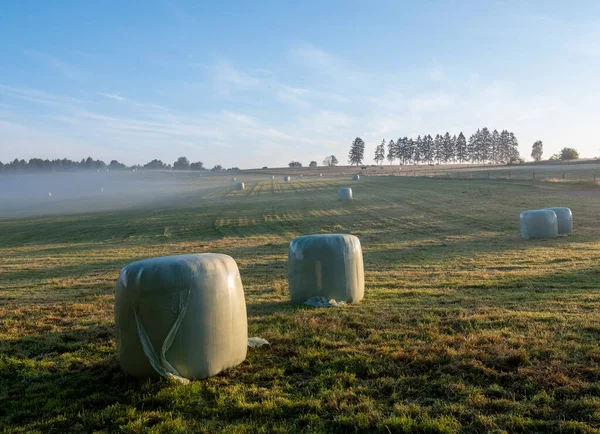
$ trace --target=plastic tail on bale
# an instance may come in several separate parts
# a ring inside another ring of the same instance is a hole
[[[237,265],[231,257],[221,254],[206,253],[153,258],[134,262],[123,268],[117,281],[115,299],[115,317],[119,358],[122,369],[129,375],[144,378],[161,376],[185,382],[189,379],[199,379],[213,376],[244,361],[246,357],[248,341],[246,308],[242,283]]]
[[[357,303],[364,297],[364,271],[362,251],[359,239],[355,236],[343,234],[304,235],[291,241],[289,248],[288,261],[288,279],[291,298],[293,303],[303,303],[314,297],[324,297],[328,300],[333,299],[337,302]]]
[[[520,215],[521,236],[525,239],[550,239],[558,237],[558,223],[556,213],[550,210],[530,210],[528,211],[523,211]]]
[[[339,188],[337,192],[339,201],[340,200],[352,200],[353,198],[352,189],[350,188]]]
[[[558,234],[570,234],[573,230],[573,218],[572,213],[570,209],[566,207],[554,207],[552,208],[547,208],[547,210],[554,211],[557,217],[558,227]]]

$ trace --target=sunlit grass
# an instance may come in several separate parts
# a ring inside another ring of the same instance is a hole
[[[246,190],[236,191],[233,186],[166,208],[3,221],[0,225],[0,426],[11,432],[455,432],[597,432],[600,428],[600,311],[600,238],[597,232],[600,195],[580,190],[593,188],[582,184],[452,180],[400,177],[363,178],[357,183],[344,178],[306,178],[289,183],[249,179]],[[246,293],[250,335],[267,338],[274,345],[249,351],[247,362],[214,378],[182,386],[163,381],[140,381],[123,376],[117,364],[113,317],[113,287],[121,266],[145,257],[193,252],[221,252],[231,255],[239,265]],[[367,292],[362,303],[328,311],[294,306],[287,302],[287,247],[293,236],[326,232],[355,233],[363,244]],[[517,221],[522,209],[569,205],[575,217],[575,234],[550,241],[521,241]],[[336,201],[336,189],[344,184],[353,186],[355,202]]]

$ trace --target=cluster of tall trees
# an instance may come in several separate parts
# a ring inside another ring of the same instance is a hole
[[[107,169],[112,170],[139,169],[141,168],[152,169],[192,170],[197,171],[208,170],[200,160],[191,164],[186,157],[179,157],[172,165],[163,163],[161,160],[155,159],[142,166],[138,165],[128,166],[113,159],[108,165],[103,160],[95,160],[89,157],[80,161],[75,161],[68,159],[59,159],[49,160],[47,159],[33,158],[28,161],[16,159],[9,163],[5,164],[0,161],[0,171],[63,171],[89,169]],[[224,170],[238,171],[240,168],[234,167],[229,169],[225,169],[220,165],[215,165],[210,171],[219,171]]]
[[[385,139],[375,149],[374,159],[379,165],[386,159],[391,163],[397,160],[402,164],[460,163],[467,162],[481,163],[490,161],[496,163],[513,161],[519,159],[518,141],[514,133],[504,130],[499,133],[496,129],[492,132],[487,128],[479,129],[467,139],[462,132],[452,136],[447,132],[443,134],[419,136],[415,139],[406,137],[400,138],[396,141],[392,140],[386,143]]]

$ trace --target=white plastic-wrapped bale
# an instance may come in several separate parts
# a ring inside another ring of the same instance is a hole
[[[353,176],[353,180],[357,181],[360,180],[360,175],[356,174],[354,175]]]
[[[286,182],[290,182],[291,179],[290,176],[284,176],[284,181]]]
[[[299,178],[302,179],[303,177],[302,173],[301,175],[300,173]]]
[[[556,238],[558,235],[558,223],[556,213],[551,210],[530,210],[528,211],[523,211],[520,215],[521,236],[525,239],[547,239]]]
[[[237,182],[235,187],[237,191],[238,190],[244,190],[245,188],[245,184],[242,182]]]
[[[322,177],[322,173],[319,173],[318,176],[321,177]]]
[[[337,192],[338,194],[338,199],[343,200],[352,200],[353,198],[352,189],[350,188],[339,188]]]
[[[272,180],[275,180],[275,176],[273,174],[271,177]]]
[[[288,279],[291,298],[293,303],[303,303],[313,297],[324,297],[328,300],[333,299],[337,302],[346,302],[355,303],[361,301],[364,295],[364,271],[362,251],[359,239],[355,236],[344,234],[324,234],[303,236],[292,240],[289,247],[288,262]]]
[[[340,176],[345,176],[345,172],[340,172]]]
[[[570,234],[573,230],[573,220],[572,213],[570,209],[566,207],[554,207],[552,208],[546,208],[549,210],[554,211],[557,217],[558,229],[558,234]]]
[[[234,176],[232,179],[232,182],[236,182],[236,178]]]
[[[199,379],[215,375],[244,361],[247,353],[247,316],[243,288],[237,264],[227,255],[206,253],[153,258],[134,262],[122,269],[116,285],[115,304],[115,317],[120,365],[127,374],[143,378],[161,376],[185,382],[189,379]]]

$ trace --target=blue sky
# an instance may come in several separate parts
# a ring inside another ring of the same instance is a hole
[[[243,167],[282,166],[292,160],[321,162],[326,155],[334,154],[345,163],[350,143],[357,135],[365,139],[369,163],[377,143],[402,136],[463,131],[467,136],[480,127],[513,130],[520,141],[522,155],[529,158],[532,142],[543,139],[546,157],[565,146],[575,146],[586,158],[600,155],[600,1],[375,1],[231,2],[163,1],[0,1],[0,161],[31,157],[80,159],[86,156],[135,164],[158,158],[171,163],[180,155],[206,164]]]

